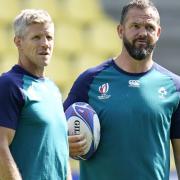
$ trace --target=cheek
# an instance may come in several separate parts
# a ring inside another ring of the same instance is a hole
[[[52,50],[54,46],[54,42],[50,43],[50,47]]]
[[[28,46],[24,47],[24,53],[27,55],[32,57],[33,56],[37,54],[36,52],[37,52],[36,48],[35,48],[32,46]]]
[[[158,37],[156,33],[157,32],[152,32],[151,34],[150,31],[147,35],[147,37],[150,43],[154,44],[158,39]]]
[[[29,43],[23,43],[22,45],[22,49],[25,51],[31,49],[31,47]]]
[[[150,38],[151,42],[156,43],[158,40],[158,36],[155,34],[151,35]]]
[[[131,33],[126,32],[123,36],[123,38],[125,38],[127,40],[131,43],[133,43],[134,39],[136,39],[136,36]]]
[[[126,38],[130,39],[134,39],[137,38],[138,34],[138,31],[133,30],[131,29],[132,30],[127,30],[125,33]]]

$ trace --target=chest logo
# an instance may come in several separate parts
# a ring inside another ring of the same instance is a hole
[[[109,84],[108,83],[104,83],[106,84],[101,84],[103,85],[99,86],[99,91],[100,95],[97,97],[100,99],[108,99],[112,96],[108,94],[109,88]]]
[[[164,87],[160,87],[162,88],[159,88],[158,93],[159,93],[159,97],[162,99],[166,97],[167,93],[167,91]]]
[[[140,87],[140,81],[138,80],[130,80],[128,81],[129,87]]]

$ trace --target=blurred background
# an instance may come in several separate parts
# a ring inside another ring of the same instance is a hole
[[[28,8],[41,8],[47,10],[53,18],[55,25],[55,46],[53,58],[51,63],[47,70],[46,74],[58,84],[65,99],[73,82],[81,72],[88,68],[98,64],[109,58],[117,56],[121,50],[121,42],[118,37],[116,31],[116,27],[119,22],[122,6],[128,2],[127,0],[0,0],[0,73],[8,71],[11,66],[17,63],[17,52],[13,42],[12,22],[17,14],[23,9]],[[153,0],[154,3],[159,10],[161,18],[162,33],[154,54],[154,60],[175,73],[180,74],[180,68],[179,55],[178,50],[180,53],[180,38],[179,34],[180,30],[180,4],[180,0],[163,0]],[[71,160],[73,171],[74,180],[78,180],[78,162]],[[177,179],[175,171],[174,160],[171,151],[171,180]]]

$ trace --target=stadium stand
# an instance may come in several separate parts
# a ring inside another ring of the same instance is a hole
[[[75,56],[83,51],[84,44],[83,42],[84,40],[82,30],[77,26],[72,25],[74,24],[66,24],[68,23],[64,24],[57,25],[56,30],[55,47],[57,51],[58,55],[59,53],[73,55]]]

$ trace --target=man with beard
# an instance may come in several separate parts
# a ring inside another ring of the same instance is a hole
[[[120,23],[117,28],[118,34],[123,43],[122,51],[118,57],[109,60],[96,67],[90,69],[81,74],[74,84],[64,104],[65,111],[72,103],[80,101],[89,103],[97,113],[100,119],[101,131],[100,143],[98,149],[90,159],[85,161],[80,161],[80,180],[169,180],[170,146],[170,139],[173,147],[177,171],[180,179],[180,82],[180,77],[170,72],[156,63],[152,60],[153,54],[153,50],[160,36],[161,31],[160,24],[160,17],[157,9],[150,1],[135,0],[124,6],[122,11]],[[81,135],[69,136],[70,150],[71,156],[82,155],[86,144],[86,139]]]

